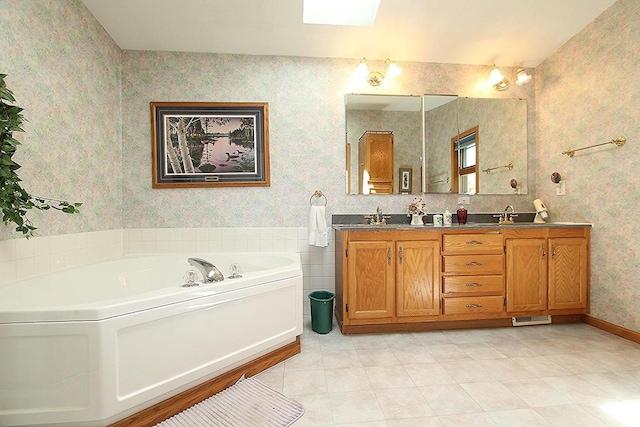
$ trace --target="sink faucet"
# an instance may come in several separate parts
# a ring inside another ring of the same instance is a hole
[[[500,225],[505,224],[514,224],[514,218],[518,216],[519,215],[515,214],[515,210],[513,206],[512,205],[508,205],[505,209],[503,213],[499,215],[492,215],[495,217],[499,218],[498,224]]]
[[[200,258],[188,258],[188,263],[198,269],[202,273],[203,277],[203,283],[209,283],[218,282],[224,280],[224,276],[223,275],[216,266],[205,260]]]
[[[369,220],[369,224],[374,225],[385,225],[386,223],[386,219],[390,219],[391,217],[392,216],[382,214],[382,209],[378,206],[375,215],[365,215],[364,218]]]

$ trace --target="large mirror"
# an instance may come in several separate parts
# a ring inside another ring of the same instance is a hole
[[[527,194],[527,114],[526,99],[465,98],[449,95],[399,96],[387,95],[346,95],[347,146],[347,194],[418,194],[424,187],[426,193],[503,194]],[[385,178],[377,171],[372,181],[368,169],[376,167],[376,159],[379,166],[386,165]]]
[[[384,95],[364,95],[350,94],[345,96],[346,112],[347,194],[419,194],[421,190],[421,172],[423,164],[423,137],[422,100],[420,96]]]

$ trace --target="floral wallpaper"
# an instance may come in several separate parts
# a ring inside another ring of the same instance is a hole
[[[23,143],[14,158],[22,167],[18,172],[23,181],[23,187],[32,194],[83,203],[80,215],[68,215],[57,212],[32,211],[29,215],[41,236],[82,231],[106,230],[121,227],[120,86],[121,51],[89,11],[79,1],[31,0],[2,0],[0,6],[0,72],[8,75],[6,81],[20,106],[27,121],[23,127],[26,132],[13,135]],[[13,227],[0,225],[0,239],[17,237]]]
[[[634,216],[640,211],[640,154],[637,144],[640,139],[640,95],[640,56],[637,51],[640,40],[640,3],[636,0],[619,0],[556,52],[536,68],[537,141],[536,156],[536,195],[544,200],[554,220],[593,222],[591,242],[591,316],[640,332],[640,314],[637,307],[640,296],[640,227]],[[619,136],[626,136],[628,143],[620,148],[610,145],[577,152],[572,159],[560,153],[568,149],[584,147],[608,141]],[[566,182],[566,196],[557,196],[549,175],[558,171]]]

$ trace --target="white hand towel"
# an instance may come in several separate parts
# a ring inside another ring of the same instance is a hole
[[[309,245],[324,247],[328,246],[328,228],[326,224],[325,213],[325,206],[311,206],[309,214]]]

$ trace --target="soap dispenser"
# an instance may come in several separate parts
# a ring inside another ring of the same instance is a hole
[[[466,224],[467,218],[467,211],[464,207],[464,205],[460,205],[457,211],[457,219],[459,224]]]
[[[448,227],[452,226],[452,214],[447,208],[444,213],[443,216],[443,224],[445,227],[450,226]]]

